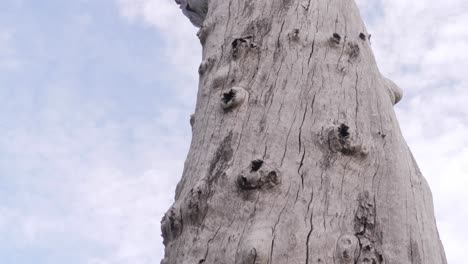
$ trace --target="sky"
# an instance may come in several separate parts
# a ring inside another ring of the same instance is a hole
[[[193,27],[172,0],[0,0],[0,263],[5,264],[141,264],[158,263],[163,255],[160,220],[173,201],[175,187],[181,176],[191,137],[189,118],[195,104],[201,48]],[[404,135],[432,190],[439,231],[450,264],[465,264],[468,245],[468,191],[468,73],[468,2],[464,0],[358,0],[358,4],[372,38],[372,46],[381,72],[394,81],[405,91],[404,98],[395,108]]]

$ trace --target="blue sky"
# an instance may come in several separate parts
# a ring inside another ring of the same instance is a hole
[[[80,0],[70,1],[48,0],[1,0],[0,5],[0,204],[0,259],[1,264],[46,263],[114,264],[159,263],[163,250],[158,222],[172,202],[175,185],[179,180],[190,141],[189,115],[193,111],[197,86],[197,70],[201,57],[201,49],[193,27],[171,0]],[[464,0],[436,0],[418,1],[396,0],[359,0],[359,5],[372,37],[372,44],[381,71],[405,90],[404,99],[396,108],[403,133],[432,189],[439,228],[450,264],[465,264],[464,252],[468,245],[468,228],[464,226],[468,215],[466,187],[468,183],[468,106],[468,77],[465,72],[468,67],[468,3]]]

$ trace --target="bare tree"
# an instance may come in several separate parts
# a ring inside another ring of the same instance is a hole
[[[402,97],[402,91],[379,72],[370,45],[370,39],[353,0],[262,0],[250,1],[228,0],[178,0],[178,4],[195,25],[200,27],[198,35],[203,46],[203,61],[199,67],[200,81],[195,114],[191,118],[193,136],[182,179],[177,186],[175,202],[162,220],[162,231],[166,248],[163,263],[174,264],[219,263],[223,264],[298,263],[443,264],[446,260],[435,222],[431,192],[401,134],[393,107]]]

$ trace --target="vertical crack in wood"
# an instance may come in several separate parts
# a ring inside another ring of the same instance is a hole
[[[299,143],[298,147],[299,153],[301,152],[302,138],[302,128],[304,124],[306,118],[308,106],[307,103],[305,109],[303,116],[303,118],[301,124],[299,128],[299,132],[298,139]]]
[[[301,178],[301,185],[303,189],[304,187],[304,174],[301,170],[304,164],[304,160],[306,152],[305,146],[304,149],[300,163],[298,170],[299,171],[297,171]]]
[[[280,165],[282,166],[285,158],[288,147],[288,145],[289,137],[293,127],[296,120],[296,115],[294,111],[294,118],[292,123],[289,128],[285,143],[283,155],[281,159]]]
[[[209,252],[211,242],[215,239],[219,232],[222,226],[219,226],[216,231],[214,235],[208,240],[206,245],[206,249],[203,259],[200,260],[199,263],[204,263],[207,259]]]
[[[358,128],[358,120],[359,102],[359,97],[358,88],[359,76],[357,70],[356,73],[356,81],[354,86],[355,92],[355,99],[356,103],[355,114],[355,127]]]

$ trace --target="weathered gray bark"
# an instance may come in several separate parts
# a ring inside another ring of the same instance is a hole
[[[431,193],[401,134],[392,106],[401,98],[401,90],[379,72],[370,47],[369,37],[353,0],[258,0],[254,1],[212,0],[199,34],[203,47],[203,61],[200,67],[200,82],[195,114],[192,118],[193,136],[182,179],[176,189],[176,201],[162,220],[162,230],[166,249],[163,263],[174,264],[187,263],[279,263],[377,263],[400,264],[409,263],[440,264],[446,261],[435,223]]]

